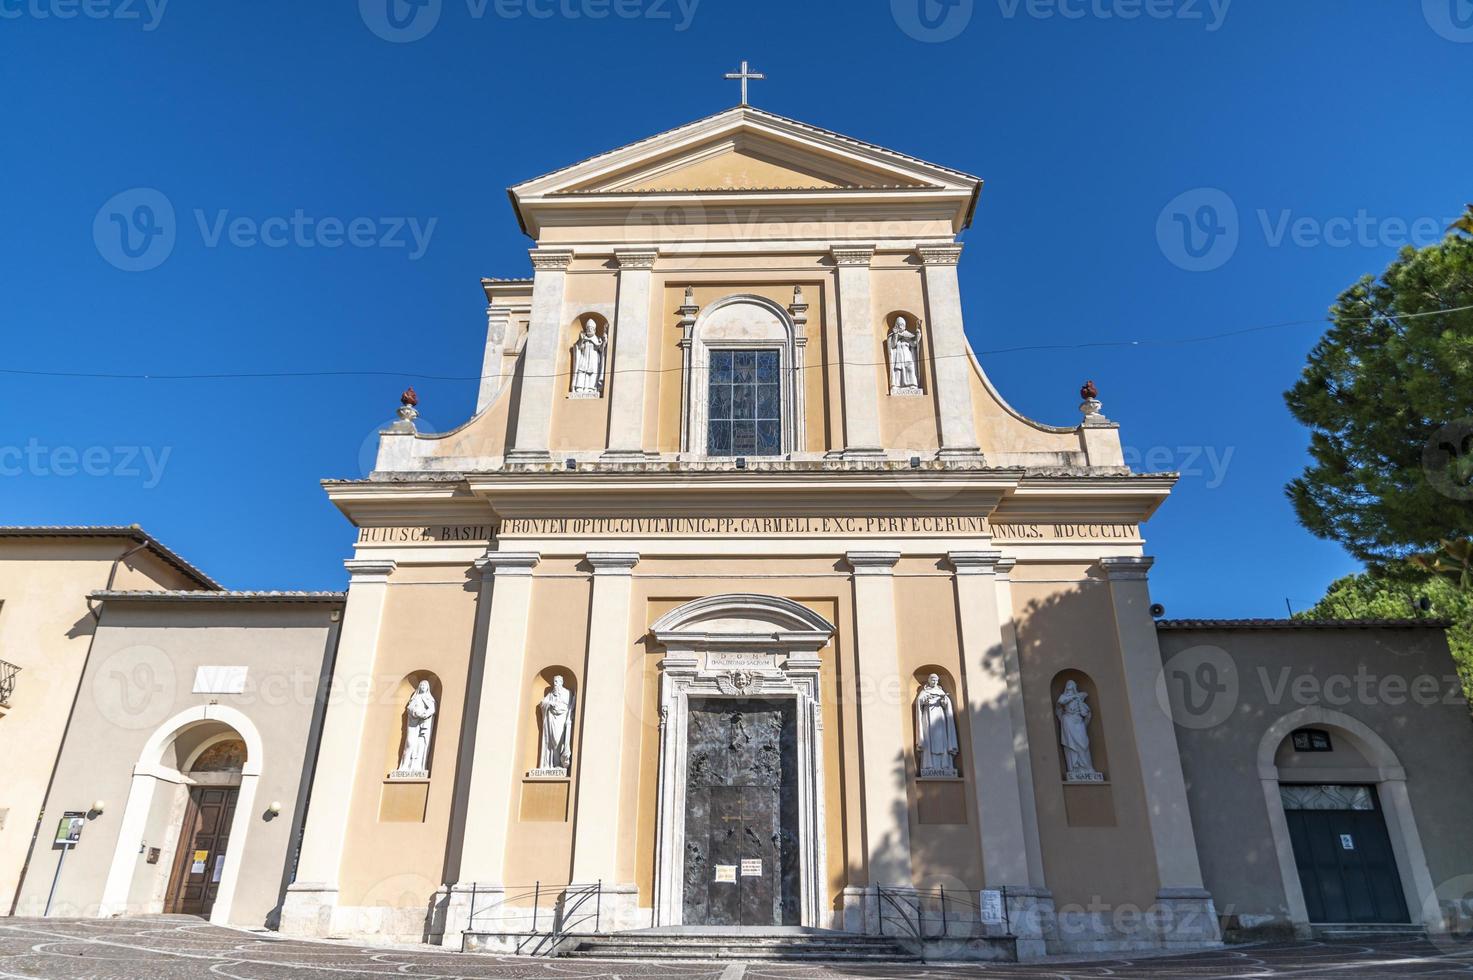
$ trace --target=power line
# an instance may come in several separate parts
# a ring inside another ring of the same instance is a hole
[[[467,382],[498,378],[504,381],[511,379],[512,375],[439,375],[407,371],[366,370],[238,372],[166,374],[148,373],[53,371],[9,368],[0,368],[0,374],[16,376],[93,380],[195,381],[362,377],[378,377],[430,381]],[[1277,329],[1323,323],[1323,319],[1302,319],[1265,324],[1185,338],[1099,341],[1064,344],[1029,345],[976,351],[977,357],[1027,352],[1129,347],[1170,347],[1209,342]],[[1469,311],[1473,309],[1471,305],[1398,315],[1396,319],[1409,319]],[[645,368],[636,372],[625,369],[608,369],[609,374],[660,374],[681,372],[684,366],[667,368]],[[844,361],[840,363],[864,367],[886,367],[885,362]],[[1386,313],[1372,316],[1341,318],[1351,322],[1364,322],[1384,318]],[[556,379],[570,376],[571,372],[562,372],[549,375],[523,375],[523,377]],[[805,370],[819,370],[831,365],[824,362],[803,365]],[[931,355],[931,359],[970,356],[963,354]]]

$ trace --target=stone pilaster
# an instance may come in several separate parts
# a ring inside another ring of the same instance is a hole
[[[1044,882],[1015,636],[1008,635],[1012,617],[1006,571],[1013,563],[996,551],[956,551],[947,555],[953,568],[965,679],[965,705],[970,736],[969,758],[977,812],[985,887],[1004,891],[1008,905],[1008,923],[1020,946],[1020,959],[1043,954],[1045,937],[1053,930],[1053,902]]]
[[[515,749],[522,690],[513,680],[522,676],[530,617],[533,570],[541,557],[535,552],[490,552],[475,563],[482,576],[482,598],[491,589],[484,648],[471,653],[482,660],[481,686],[464,821],[466,828],[459,857],[459,881],[448,886],[442,943],[458,949],[467,930],[499,931],[493,923],[471,922],[472,896],[478,909],[491,908],[504,896],[505,849],[513,791],[520,769]]]
[[[1204,888],[1173,721],[1157,699],[1157,683],[1163,668],[1154,621],[1151,616],[1148,577],[1152,557],[1105,557],[1100,561],[1109,583],[1114,627],[1119,646],[1130,717],[1146,798],[1149,827],[1159,878],[1157,921],[1162,944],[1197,944],[1221,940],[1211,894]]]
[[[529,251],[535,272],[528,336],[523,349],[521,369],[522,375],[516,425],[511,449],[506,454],[506,462],[544,462],[550,459],[549,447],[551,418],[558,379],[554,377],[560,337],[562,333],[566,274],[572,258],[572,251],[536,248]]]
[[[487,307],[487,332],[475,414],[483,413],[509,379],[502,377],[505,344],[511,329],[511,307],[492,305]]]
[[[602,882],[609,898],[636,893],[632,882],[618,882],[618,850],[623,737],[626,708],[625,680],[628,670],[632,572],[640,556],[632,552],[590,552],[586,558],[593,571],[586,664],[581,707],[579,750],[572,763],[578,786],[574,833],[572,882],[576,885]],[[620,922],[623,910],[613,910],[611,922]]]
[[[658,255],[657,249],[615,249],[615,259],[619,267],[617,308],[614,329],[614,356],[612,369],[608,374],[610,390],[610,407],[608,445],[603,457],[614,459],[645,459],[643,432],[648,384],[649,317],[652,270]]]
[[[325,936],[334,932],[334,913],[338,905],[338,878],[343,855],[343,827],[347,824],[356,770],[353,760],[360,760],[365,722],[373,683],[375,662],[389,579],[397,564],[391,559],[357,558],[345,561],[350,580],[318,751],[319,765],[315,768],[295,881],[288,888],[281,916],[281,931],[292,935]]]
[[[900,553],[891,551],[854,551],[845,556],[852,570],[857,654],[857,680],[859,692],[861,765],[866,865],[870,892],[874,886],[913,887],[908,811],[907,770],[903,753],[899,706],[889,702],[881,692],[895,690],[898,672],[898,626],[893,574]]]
[[[874,332],[870,267],[875,248],[872,244],[833,246],[831,253],[838,270],[838,303],[843,411],[844,457],[882,456],[878,414],[879,381],[875,359],[877,348]]]
[[[981,457],[973,412],[969,347],[965,336],[957,269],[962,246],[955,242],[919,246],[917,251],[923,264],[927,311],[941,440],[938,457],[975,461]]]

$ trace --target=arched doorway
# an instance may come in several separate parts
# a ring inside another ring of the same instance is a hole
[[[216,923],[228,923],[263,760],[262,740],[254,725],[242,712],[220,705],[204,705],[181,712],[158,727],[143,748],[133,776],[98,914],[104,916],[128,913],[181,912],[203,916]],[[138,841],[159,842],[140,853]],[[146,865],[152,873],[138,873]]]
[[[1432,893],[1432,884],[1406,788],[1405,774],[1395,753],[1377,733],[1348,714],[1309,706],[1287,714],[1269,727],[1259,743],[1258,764],[1290,919],[1300,934],[1309,935],[1315,926],[1346,924],[1406,924],[1422,911],[1422,899]]]

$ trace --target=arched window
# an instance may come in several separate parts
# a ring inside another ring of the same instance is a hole
[[[725,457],[781,457],[798,450],[803,426],[802,387],[798,380],[802,369],[802,345],[789,312],[768,298],[752,295],[732,295],[708,305],[696,319],[686,351],[686,413],[683,428],[683,451],[698,456]]]

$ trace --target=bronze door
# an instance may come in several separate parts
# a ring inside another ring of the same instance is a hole
[[[190,787],[189,804],[181,830],[175,864],[165,908],[168,912],[209,916],[218,892],[238,793],[238,788]]]
[[[692,699],[690,703],[688,730],[689,760],[686,787],[686,847],[683,922],[694,925],[743,926],[795,925],[800,921],[796,772],[796,716],[793,700]]]

